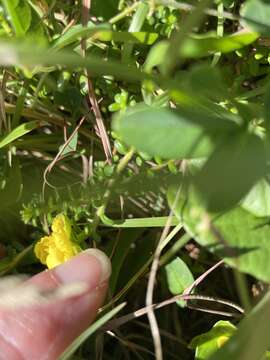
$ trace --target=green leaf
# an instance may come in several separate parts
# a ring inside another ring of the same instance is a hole
[[[106,3],[102,2],[99,0],[92,0],[91,5],[91,14],[92,14],[98,17],[102,17],[106,20],[108,20],[116,14],[117,14],[118,10],[118,6],[119,0],[106,0]]]
[[[189,58],[197,58],[209,56],[212,56],[213,54],[218,52],[223,54],[232,52],[240,49],[252,43],[258,39],[259,35],[257,32],[246,32],[242,31],[234,34],[222,37],[210,36],[203,35],[203,37],[195,36],[194,35],[187,38],[181,47],[179,52],[179,56]],[[145,63],[145,67],[146,71],[148,71],[155,66],[160,66],[163,62],[164,57],[168,51],[169,43],[166,41],[161,41],[154,45],[151,49],[149,53]]]
[[[144,68],[146,72],[150,73],[153,68],[162,64],[162,60],[166,54],[168,49],[169,44],[168,41],[163,41],[165,40],[158,42],[155,46],[151,47],[144,64]]]
[[[221,37],[223,38],[215,37],[206,37],[198,38],[192,37],[187,40],[183,45],[181,49],[180,55],[184,57],[190,58],[194,58],[207,56],[212,55],[217,52],[219,52],[223,54],[232,52],[240,49],[252,43],[258,39],[259,34],[255,32],[246,32],[242,31],[244,32],[239,32],[232,35]]]
[[[14,141],[19,138],[40,126],[40,122],[36,121],[29,121],[31,122],[24,123],[20,125],[14,129],[8,134],[0,138],[0,149],[8,145]]]
[[[31,12],[31,8],[28,3],[27,1],[23,0],[3,0],[4,5],[7,12],[10,18],[10,20],[17,36],[23,36],[27,31],[30,27],[32,16]]]
[[[110,41],[128,43],[151,45],[157,40],[159,35],[157,33],[151,32],[142,32],[140,31],[131,33],[122,31],[118,31],[116,32],[106,30],[108,31],[101,31],[97,33],[96,38],[100,40],[101,41]]]
[[[141,29],[143,25],[147,14],[149,10],[149,5],[146,3],[145,3],[142,1],[139,5],[133,17],[129,27],[129,32],[135,32]]]
[[[269,22],[270,14],[270,5],[269,1],[265,0],[247,0],[244,5],[242,9],[241,14],[244,19],[244,23],[251,29],[264,35],[270,35],[270,26]]]
[[[168,217],[164,216],[165,217],[157,217],[139,218],[120,220],[114,220],[112,227],[121,228],[130,228],[151,227],[164,227],[168,221]],[[175,217],[171,217],[171,225],[177,225],[179,224],[179,220]]]
[[[56,39],[52,45],[53,48],[58,50],[66,46],[71,44],[76,41],[78,41],[82,38],[91,36],[97,33],[102,30],[109,30],[110,26],[105,24],[97,25],[91,22],[90,22],[86,25],[88,26],[79,25],[75,25],[70,28],[62,35],[57,39]]]
[[[117,241],[117,246],[112,259],[112,267],[113,271],[110,280],[110,290],[112,295],[114,295],[119,275],[124,262],[131,248],[131,245],[142,235],[143,231],[143,229],[128,229],[120,233],[118,240]]]
[[[95,322],[87,329],[72,342],[66,350],[62,353],[58,359],[59,360],[66,360],[70,358],[78,349],[82,344],[85,341],[102,326],[120,311],[125,305],[125,303],[122,303],[110,311],[100,318]]]
[[[34,43],[39,47],[45,47],[48,43],[48,39],[43,26],[42,20],[38,15],[36,12],[32,11],[32,14],[31,25],[27,32],[27,34],[26,41],[30,43]]]
[[[132,33],[140,31],[146,19],[147,14],[149,10],[149,4],[145,3],[144,1],[140,2],[132,18],[130,25],[128,29],[128,32]],[[130,62],[133,49],[133,44],[128,43],[128,44],[125,43],[122,49],[122,61],[126,63]]]
[[[40,48],[26,43],[19,44],[18,42],[14,43],[0,42],[0,64],[5,65],[25,66],[29,67],[37,65],[39,66],[43,65],[47,67],[51,65],[53,66],[60,65],[70,67],[72,68],[83,67],[90,69],[93,76],[98,74],[104,76],[105,74],[114,76],[118,78],[136,82],[143,80],[150,77],[134,66],[129,66],[118,63],[114,61],[109,61],[96,56],[86,57],[84,58],[70,51],[57,51]],[[51,67],[48,71],[52,71]]]
[[[166,159],[176,158],[176,159],[206,156],[212,151],[213,147],[211,140],[205,133],[202,127],[174,111],[164,108],[154,108],[143,106],[136,106],[124,114],[119,114],[114,120],[113,126],[115,130],[128,145],[133,146],[138,150],[153,156],[159,156]]]
[[[198,65],[193,67],[190,71],[187,77],[188,79],[190,90],[196,93],[201,95],[199,96],[204,96],[208,99],[214,101],[224,101],[230,97],[226,86],[219,70],[215,67],[208,65],[204,64],[202,65]]]
[[[259,303],[240,323],[237,331],[226,344],[211,356],[209,360],[226,360],[230,359],[237,360],[262,360],[266,355],[265,353],[268,349],[270,345],[269,329],[270,315],[270,293],[268,292],[266,296]]]
[[[256,216],[261,217],[269,217],[270,215],[270,185],[268,181],[264,178],[264,179],[260,180],[250,191],[241,203],[241,206]]]
[[[237,133],[225,139],[224,143],[219,145],[195,177],[195,183],[200,191],[205,202],[208,210],[215,212],[228,209],[237,204],[248,192],[256,182],[266,174],[267,167],[265,146],[262,140],[255,135],[243,133]]]
[[[211,330],[206,333],[196,336],[192,341],[189,347],[195,350],[195,360],[207,360],[215,352],[225,344],[229,339],[236,331],[236,327],[228,321],[218,321]]]
[[[177,257],[167,265],[165,267],[168,285],[170,292],[174,295],[179,295],[183,293],[185,289],[189,287],[194,281],[193,275],[192,274],[185,262],[183,261],[178,257]],[[181,301],[176,302],[182,307],[185,306],[185,301]]]
[[[174,212],[182,222],[185,229],[199,244],[220,257],[224,258],[225,262],[243,272],[250,274],[259,279],[268,282],[270,281],[270,269],[269,265],[270,251],[270,227],[268,221],[264,219],[256,217],[239,206],[229,211],[213,215],[208,214],[198,194],[190,187],[188,191],[183,191]],[[176,189],[170,188],[168,195],[169,204],[172,206],[176,195]]]
[[[72,137],[70,141],[66,147],[64,149],[61,155],[63,156],[68,154],[68,153],[76,151],[77,147],[78,139],[78,132],[76,132]],[[65,144],[61,145],[59,150],[61,150],[61,149],[64,145]]]
[[[266,129],[269,131],[270,127],[270,82],[268,82],[265,88],[265,90],[263,100],[263,109],[265,124]]]
[[[106,41],[106,42],[110,41],[132,43],[141,43],[146,45],[150,45],[154,43],[158,38],[158,33],[140,32],[141,31],[131,33],[122,31],[111,31],[110,25],[106,24],[96,25],[89,21],[87,27],[80,25],[74,25],[66,32],[53,42],[52,48],[59,50],[71,44],[76,43],[82,38],[87,38],[91,37],[95,40]]]
[[[7,165],[6,171],[5,174],[5,183],[3,187],[1,187],[0,192],[0,198],[1,200],[0,205],[0,209],[7,209],[8,206],[13,205],[19,200],[22,190],[23,186],[23,182],[21,170],[19,161],[17,157],[13,157],[12,160],[12,166]]]

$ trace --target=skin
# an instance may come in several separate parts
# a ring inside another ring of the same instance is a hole
[[[27,284],[33,284],[40,290],[45,291],[58,289],[64,285],[82,282],[86,285],[83,292],[63,298],[57,298],[52,301],[36,303],[28,306],[24,304],[23,306],[17,305],[14,307],[0,307],[0,360],[24,360],[28,359],[35,360],[53,360],[57,358],[73,340],[93,322],[104,300],[108,285],[108,280],[111,272],[109,259],[100,251],[93,248],[78,255],[67,262],[50,270],[45,271],[27,280]]]

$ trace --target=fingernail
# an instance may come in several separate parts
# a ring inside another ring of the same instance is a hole
[[[70,260],[65,263],[50,270],[52,276],[56,278],[58,282],[64,284],[68,283],[81,282],[88,284],[89,288],[92,289],[98,286],[103,282],[108,279],[111,273],[111,264],[109,258],[101,251],[97,249],[89,249],[84,251]]]
[[[100,283],[101,283],[109,278],[111,274],[111,262],[107,255],[103,252],[100,250],[95,248],[91,248],[84,251],[83,254],[88,254],[86,255],[95,257],[98,261],[100,265],[101,269],[101,274]]]

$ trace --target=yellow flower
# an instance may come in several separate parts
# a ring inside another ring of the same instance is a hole
[[[72,231],[70,222],[68,218],[63,214],[59,214],[54,218],[52,225],[52,233],[48,236],[42,237],[36,244],[34,248],[35,255],[39,259],[42,264],[46,265],[50,269],[65,262],[75,255],[79,253],[81,250],[80,246],[73,241],[72,236]]]

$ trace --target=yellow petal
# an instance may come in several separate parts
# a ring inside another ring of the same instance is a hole
[[[53,251],[51,251],[47,257],[46,262],[48,268],[50,269],[63,263],[65,260],[63,252],[62,252],[57,249],[53,249]]]
[[[35,246],[34,251],[36,256],[43,264],[47,265],[49,269],[61,264],[77,254],[81,251],[80,246],[72,241],[71,234],[71,225],[69,220],[64,214],[60,214],[53,220],[52,229],[52,235],[44,237],[39,240]]]
[[[51,236],[46,236],[42,238],[36,243],[36,244],[34,248],[34,252],[36,256],[40,261],[42,264],[46,265],[46,263],[47,257],[49,253],[52,240]]]
[[[58,214],[54,219],[52,225],[52,232],[54,233],[65,234],[69,239],[71,235],[71,225],[69,220],[66,215],[62,214]]]

